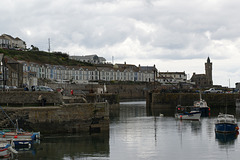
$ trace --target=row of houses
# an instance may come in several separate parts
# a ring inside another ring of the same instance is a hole
[[[58,83],[87,83],[95,81],[124,81],[147,82],[153,82],[156,76],[157,70],[155,66],[147,67],[149,66],[142,66],[136,67],[135,65],[123,64],[118,64],[105,66],[63,66],[59,65],[39,64],[30,62],[20,61],[19,62],[23,67],[23,83],[29,85],[36,85],[37,79],[47,79],[53,82]]]
[[[0,48],[14,49],[19,50],[24,50],[26,49],[26,45],[25,41],[22,40],[18,37],[15,38],[10,35],[6,34],[2,34],[0,37]]]
[[[3,58],[4,54],[0,54],[1,67],[0,78],[1,84],[20,87],[27,85],[29,86],[34,85],[38,85],[38,79],[44,79],[49,80],[54,83],[77,83],[79,84],[100,81],[122,81],[145,82],[158,82],[164,85],[169,85],[188,82],[185,72],[158,72],[155,66],[138,66],[124,63],[122,64],[106,64],[91,66],[67,66],[44,64],[40,64],[31,62],[21,61],[17,61],[8,57]]]

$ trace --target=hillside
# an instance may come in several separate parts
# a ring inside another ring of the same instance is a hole
[[[20,51],[16,50],[2,49],[0,47],[0,53],[4,53],[4,55],[14,58],[16,60],[23,60],[29,62],[33,62],[41,64],[61,65],[68,66],[92,66],[92,64],[84,62],[81,62],[74,60],[69,59],[69,55],[65,53],[57,52],[50,52],[52,53],[41,51]]]

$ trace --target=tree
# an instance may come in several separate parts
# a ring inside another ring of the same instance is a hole
[[[31,44],[31,49],[32,47],[31,51],[39,51],[39,48],[32,45]]]

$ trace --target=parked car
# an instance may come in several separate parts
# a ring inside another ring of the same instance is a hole
[[[223,91],[219,89],[211,88],[209,89],[204,91],[204,93],[223,93]]]
[[[10,91],[11,90],[16,89],[18,88],[15,86],[9,86]]]
[[[6,89],[4,90],[9,90],[9,86],[5,85],[4,87],[4,85],[0,85],[0,90]]]
[[[52,92],[53,90],[53,89],[47,86],[32,86],[31,89],[33,91],[43,91]]]

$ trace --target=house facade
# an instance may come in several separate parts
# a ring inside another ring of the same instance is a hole
[[[93,55],[79,56],[69,56],[69,58],[75,60],[83,62],[85,62],[93,64],[104,64],[106,63],[106,59],[103,57],[99,57],[95,54]]]
[[[74,67],[68,66],[52,65],[46,64],[42,65],[40,64],[22,61],[18,61],[23,65],[23,83],[30,86],[35,85],[36,79],[48,79],[54,82],[59,83],[88,83],[92,81],[125,81],[148,82],[153,82],[155,78],[155,71],[151,70],[146,71],[146,70],[142,71],[141,68],[131,65],[125,64],[125,67],[106,67],[84,66],[72,66]],[[155,68],[156,71],[155,66],[151,68]]]
[[[162,84],[166,85],[167,84],[171,84],[186,83],[187,81],[187,76],[185,72],[159,72],[158,74],[157,81],[161,83]]]
[[[13,59],[9,57],[5,56],[3,56],[5,55],[0,53],[0,85],[14,86],[21,87],[22,87],[23,83],[23,69],[22,64],[21,64]]]
[[[10,35],[6,34],[2,34],[0,37],[0,48],[16,49],[21,50],[25,50],[26,48],[26,43],[18,37],[15,38]]]

